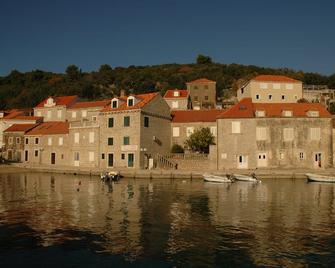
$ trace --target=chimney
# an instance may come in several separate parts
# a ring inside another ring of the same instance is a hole
[[[125,89],[121,89],[120,92],[120,97],[125,97],[126,95]]]

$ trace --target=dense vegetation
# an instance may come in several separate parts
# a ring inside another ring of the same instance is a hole
[[[258,74],[277,74],[286,75],[302,81],[307,84],[320,84],[327,85],[332,88],[335,88],[335,74],[330,76],[326,76],[315,73],[308,73],[284,68],[280,69],[264,68],[250,65],[228,64],[213,63],[211,58],[207,56],[199,55],[195,64],[168,64],[152,66],[130,66],[126,68],[120,67],[113,68],[106,64],[101,66],[98,71],[88,72],[90,73],[83,72],[75,65],[68,66],[64,74],[47,72],[39,70],[23,73],[13,70],[8,76],[0,77],[0,109],[19,107],[32,107],[45,98],[50,95],[70,95],[75,94],[84,99],[97,99],[108,98],[114,95],[119,95],[120,89],[124,89],[129,93],[143,93],[153,91],[158,91],[163,94],[168,88],[185,88],[185,82],[204,77],[217,81],[217,94],[219,97],[228,96],[237,88],[240,83]]]

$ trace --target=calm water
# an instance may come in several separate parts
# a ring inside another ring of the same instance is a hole
[[[329,184],[307,183],[303,180],[270,179],[256,185],[248,183],[235,183],[231,185],[203,183],[199,180],[144,180],[123,179],[118,183],[109,185],[100,182],[97,177],[39,174],[0,175],[0,267],[32,266],[37,267],[105,267],[130,266],[137,267],[244,266],[295,266],[318,265],[329,266],[335,263],[335,185]]]

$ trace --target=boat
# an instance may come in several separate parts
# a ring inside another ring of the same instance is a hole
[[[111,171],[109,172],[105,172],[105,173],[100,175],[101,179],[101,180],[106,181],[118,181],[121,177],[120,173],[117,171]]]
[[[210,174],[204,173],[206,174],[203,174],[204,181],[208,182],[225,183],[230,183],[234,182],[233,177],[232,179],[230,175],[216,175]]]
[[[313,182],[324,182],[335,183],[335,176],[329,176],[317,174],[307,173],[305,174],[307,177],[308,181]]]
[[[260,184],[261,180],[260,180],[256,177],[255,173],[250,174],[252,175],[245,175],[237,174],[233,174],[234,179],[238,181],[255,182],[259,182]]]

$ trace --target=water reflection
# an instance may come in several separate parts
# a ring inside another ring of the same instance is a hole
[[[185,266],[189,265],[202,266],[242,265],[286,266],[315,264],[328,265],[335,261],[334,208],[334,184],[308,184],[302,180],[285,180],[275,179],[267,180],[260,184],[238,182],[233,184],[214,184],[197,181],[133,179],[123,179],[116,183],[101,184],[100,179],[93,177],[35,173],[0,175],[0,241],[20,241],[20,248],[28,251],[32,248],[47,249],[68,246],[74,249],[88,247],[90,252],[98,258],[119,258],[127,264],[136,264],[140,262],[163,265]],[[19,244],[12,242],[0,242],[0,263],[15,255]]]

